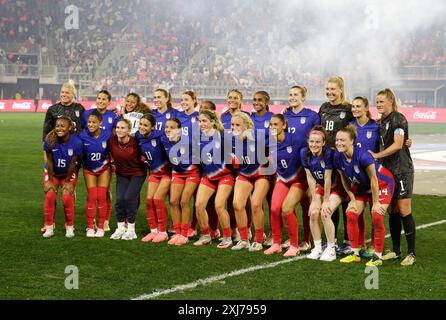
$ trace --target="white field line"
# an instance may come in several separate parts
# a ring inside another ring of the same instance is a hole
[[[195,288],[200,285],[204,285],[212,283],[236,276],[255,271],[260,270],[277,267],[276,266],[301,260],[306,258],[306,255],[304,255],[276,262],[255,266],[237,270],[231,272],[196,280],[196,281],[186,284],[182,285],[178,285],[174,287],[168,289],[160,290],[156,290],[153,292],[148,294],[144,294],[135,298],[132,298],[132,300],[147,300],[159,297],[160,296],[165,295],[176,292]],[[416,229],[422,229],[446,223],[446,220],[441,220],[439,221],[422,225],[416,227]],[[390,234],[386,234],[386,238],[390,237]],[[366,242],[370,242],[369,238]]]

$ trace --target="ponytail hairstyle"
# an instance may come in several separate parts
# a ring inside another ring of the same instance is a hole
[[[345,83],[343,78],[339,76],[335,76],[330,78],[329,77],[328,83],[333,83],[337,85],[341,91],[341,104],[344,105],[349,104],[349,102],[347,98],[345,97],[347,96],[345,87]]]
[[[317,134],[321,136],[322,136],[324,142],[326,142],[327,139],[327,133],[325,129],[322,125],[315,125],[310,131],[308,135],[308,139],[311,134]],[[306,154],[306,158],[308,165],[311,161],[312,156],[312,152],[310,150],[309,145],[307,148]],[[323,155],[325,152],[327,148],[327,143],[325,143],[325,144],[322,149],[321,155]]]
[[[168,109],[172,109],[172,97],[170,93],[166,90],[161,88],[157,88],[156,90],[155,88],[155,92],[157,91],[162,92],[164,96],[168,99],[166,103]]]
[[[52,129],[47,135],[45,139],[50,147],[50,148],[54,148],[55,145],[58,139],[57,132],[56,134],[56,129]],[[75,125],[74,124],[71,118],[67,116],[62,116],[58,118],[57,118],[56,122],[62,120],[62,121],[66,121],[69,127],[69,133],[73,133]]]
[[[369,109],[369,102],[367,98],[362,96],[357,96],[351,101],[357,100],[361,100],[364,105],[364,106],[366,109],[366,116],[370,119],[372,119],[372,116]]]
[[[397,112],[398,112],[398,106],[396,96],[394,92],[389,88],[385,88],[377,93],[377,97],[379,95],[384,95],[392,104],[392,111]]]
[[[284,125],[285,123],[285,129],[283,130],[288,130],[288,122],[287,120],[283,114],[275,114],[271,117],[274,118],[278,118]]]
[[[229,96],[230,93],[233,92],[237,93],[240,97],[240,100],[243,101],[243,94],[237,89],[233,89],[229,90],[227,97],[228,96]]]
[[[307,88],[304,86],[294,86],[290,88],[293,89],[299,89],[304,100],[306,99],[307,93]]]
[[[192,99],[194,102],[194,108],[197,107],[198,103],[196,95],[193,91],[189,90],[184,92],[181,94],[189,95]]]
[[[269,92],[263,91],[256,91],[254,95],[258,94],[262,95],[265,98],[266,102],[266,111],[269,111],[269,109],[270,95],[267,93]]]
[[[224,127],[219,116],[215,111],[206,109],[204,109],[200,111],[199,115],[203,115],[204,116],[211,121],[213,121],[215,122],[214,127],[217,131],[222,132],[224,131]]]
[[[351,140],[355,141],[357,137],[357,129],[355,125],[354,124],[350,124],[345,127],[339,130],[338,132],[343,132],[348,133]]]
[[[76,89],[74,80],[70,79],[68,82],[64,83],[63,82],[62,88],[66,88],[72,91],[74,96],[78,95],[77,94],[77,89]]]
[[[134,97],[137,101],[137,103],[134,111],[132,112],[145,113],[150,113],[150,109],[149,108],[146,104],[142,102],[141,97],[136,93],[132,92],[128,94],[127,93],[127,98],[130,96]],[[126,110],[125,113],[127,113]]]
[[[145,113],[141,118],[141,119],[145,119],[148,120],[152,127],[153,129],[156,125],[156,118],[150,113]]]

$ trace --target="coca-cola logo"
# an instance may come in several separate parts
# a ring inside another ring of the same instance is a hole
[[[42,103],[41,108],[41,109],[46,110],[52,105],[49,103]]]
[[[413,119],[418,119],[431,120],[435,120],[437,116],[437,112],[435,111],[427,111],[423,112],[418,110],[413,114]]]
[[[24,102],[18,103],[14,102],[12,106],[12,109],[21,110],[30,110],[31,108],[31,102]]]
[[[0,109],[3,110],[5,109],[5,102],[0,102]]]

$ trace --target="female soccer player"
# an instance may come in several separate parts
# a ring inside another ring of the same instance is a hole
[[[289,106],[284,113],[284,115],[288,123],[288,132],[293,135],[293,139],[298,143],[297,148],[300,150],[307,145],[308,134],[313,126],[320,124],[320,119],[318,114],[310,109],[304,107],[304,103],[307,96],[307,89],[303,86],[293,86],[289,91]],[[311,249],[310,237],[311,233],[309,222],[309,216],[308,212],[310,203],[310,199],[306,194],[308,186],[306,179],[305,170],[300,170],[298,178],[299,186],[303,188],[304,194],[303,198],[301,200],[303,227],[304,232],[303,236],[303,240],[300,245],[300,251],[307,251]]]
[[[44,206],[45,224],[45,231],[43,235],[44,238],[51,238],[54,234],[54,222],[55,206],[59,187],[62,187],[62,201],[64,208],[66,223],[66,237],[70,238],[74,236],[74,215],[75,211],[74,206],[74,189],[77,182],[77,161],[82,155],[82,141],[72,134],[74,127],[72,120],[66,116],[62,116],[56,120],[55,129],[49,132],[46,137],[44,143],[44,150],[46,155],[47,161],[44,179],[45,202]]]
[[[135,93],[129,93],[126,98],[123,118],[129,120],[132,125],[131,130],[131,134],[135,134],[139,127],[140,120],[145,113],[150,113],[150,110],[147,105],[142,102],[140,96]]]
[[[234,196],[233,205],[237,222],[237,226],[241,239],[231,250],[240,250],[246,247],[250,251],[258,251],[263,249],[262,244],[264,240],[264,219],[263,202],[268,192],[270,175],[273,173],[266,173],[262,165],[266,165],[268,161],[266,157],[268,153],[268,135],[253,130],[254,128],[253,122],[247,114],[240,112],[233,115],[231,121],[231,128],[233,137],[233,151],[234,159],[238,165],[238,173],[234,188]],[[248,226],[246,204],[251,192],[251,212],[247,213],[252,215],[255,231],[255,237],[254,241],[250,246],[248,238]]]
[[[103,119],[102,115],[99,111],[94,109],[89,114],[87,125],[88,130],[83,131],[78,135],[83,144],[83,168],[84,178],[88,194],[86,205],[87,228],[86,237],[104,237],[104,223],[107,217],[107,205],[106,198],[111,176],[110,165],[108,142],[107,142],[111,135],[110,131],[100,129]],[[96,233],[94,229],[94,222],[96,211],[96,203],[98,203],[98,228]]]
[[[366,203],[372,201],[372,221],[374,228],[374,236],[375,252],[372,258],[366,265],[369,266],[378,266],[382,264],[382,255],[385,237],[385,231],[384,216],[388,207],[391,202],[394,190],[394,181],[391,172],[380,164],[376,163],[374,159],[367,150],[355,146],[356,132],[356,127],[353,125],[349,125],[337,131],[336,138],[336,151],[334,157],[334,166],[340,175],[343,186],[350,199],[347,209],[347,218],[348,225],[347,229],[351,245],[351,254],[341,259],[341,263],[360,262],[359,249],[359,234],[358,217],[363,212]]]
[[[149,179],[147,187],[146,210],[146,215],[150,228],[150,233],[145,236],[142,240],[144,242],[162,242],[168,240],[167,227],[168,218],[166,206],[164,200],[169,190],[171,178],[171,167],[161,142],[161,137],[163,134],[155,129],[156,124],[156,120],[154,116],[150,114],[145,114],[140,120],[139,130],[135,135],[149,172]]]
[[[273,240],[272,246],[263,253],[268,255],[281,252],[282,224],[282,217],[284,218],[290,241],[290,245],[284,256],[289,257],[295,256],[299,254],[298,233],[298,223],[294,208],[303,196],[303,191],[298,182],[298,171],[301,170],[301,164],[298,147],[300,143],[291,133],[287,132],[287,122],[285,118],[282,114],[272,115],[270,122],[271,139],[275,139],[277,143],[277,148],[270,149],[273,163],[277,164],[276,181],[272,197],[271,210],[271,224]]]
[[[394,196],[391,213],[389,216],[389,223],[393,246],[393,250],[384,256],[383,260],[395,259],[400,257],[401,253],[400,244],[401,222],[402,221],[408,246],[408,254],[401,264],[405,266],[412,265],[416,262],[415,247],[415,234],[416,230],[411,207],[411,200],[413,188],[414,174],[414,169],[413,164],[408,146],[404,143],[408,138],[408,124],[404,115],[398,112],[397,100],[395,95],[391,89],[386,88],[377,93],[376,99],[376,103],[378,111],[382,116],[379,122],[380,128],[381,147],[382,151],[375,153],[371,152],[374,158],[378,160],[393,173],[396,183]]]
[[[115,239],[132,240],[137,238],[135,230],[135,222],[139,203],[138,199],[140,191],[145,179],[147,171],[145,166],[141,159],[141,153],[135,138],[130,135],[132,129],[132,125],[130,121],[126,119],[122,119],[117,123],[116,130],[116,134],[109,139],[110,153],[116,167],[116,201],[115,206],[117,222],[117,228],[110,238]],[[125,221],[127,218],[127,230],[125,227]]]
[[[178,111],[172,107],[172,98],[171,93],[163,89],[159,88],[154,91],[153,98],[153,102],[156,108],[155,110],[152,110],[152,114],[156,117],[156,127],[155,129],[163,133],[165,132],[165,125],[168,120],[176,118]]]
[[[198,118],[199,112],[194,110],[197,107],[198,103],[195,93],[192,91],[185,91],[181,97],[181,106],[183,111],[177,113],[177,118],[181,123],[181,127],[182,135],[187,136],[194,134],[198,134],[199,132]]]
[[[223,249],[232,246],[231,232],[229,215],[225,207],[225,205],[233,189],[234,183],[234,178],[225,157],[224,148],[225,145],[223,136],[224,128],[218,116],[215,111],[205,110],[201,110],[199,118],[201,134],[200,143],[201,165],[203,175],[197,193],[195,205],[198,218],[201,230],[201,238],[193,244],[198,246],[210,244],[212,240],[210,233],[208,214],[206,209],[212,196],[216,194],[214,203],[223,231],[223,240],[216,246]]]
[[[329,79],[326,84],[325,93],[328,101],[323,103],[320,108],[318,113],[321,120],[321,124],[327,132],[327,143],[330,148],[335,149],[335,144],[336,134],[338,130],[348,125],[354,118],[351,111],[351,105],[348,101],[343,78],[338,76],[336,76]],[[339,248],[339,252],[342,254],[350,251],[347,228],[347,224],[346,211],[347,203],[343,202],[342,204],[344,227],[344,240],[342,244]],[[335,238],[337,238],[337,233],[339,221],[339,210],[337,210],[331,215],[335,226]],[[334,183],[338,184],[337,178],[336,176]],[[337,246],[337,239],[336,241],[336,248]]]
[[[166,121],[165,128],[165,134],[162,138],[163,146],[172,166],[172,179],[170,187],[170,203],[172,220],[175,234],[167,243],[171,245],[185,245],[188,241],[188,232],[190,225],[190,220],[191,216],[189,204],[192,197],[200,182],[199,157],[199,146],[196,137],[188,137],[181,135],[181,124],[177,117]]]
[[[308,141],[308,147],[301,149],[300,154],[302,165],[305,169],[307,179],[312,200],[309,211],[310,217],[310,225],[314,243],[315,246],[307,258],[315,260],[320,258],[323,261],[331,261],[335,260],[336,256],[334,248],[335,239],[334,225],[331,216],[331,212],[337,208],[341,202],[341,198],[336,192],[331,183],[333,166],[333,150],[327,146],[326,142],[327,134],[325,130],[322,126],[318,125],[311,129]],[[328,245],[326,251],[322,250],[320,222],[321,216]],[[322,205],[330,205],[330,200],[333,206],[329,213],[321,214]],[[330,192],[333,196],[330,198]]]

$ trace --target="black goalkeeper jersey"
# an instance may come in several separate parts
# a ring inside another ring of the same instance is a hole
[[[324,102],[321,106],[318,113],[321,120],[321,124],[326,130],[328,135],[327,140],[328,145],[332,148],[335,148],[336,133],[341,129],[348,125],[354,118],[351,110],[352,108],[351,104],[346,104],[332,105],[328,102]]]
[[[43,128],[43,141],[49,132],[55,128],[57,118],[62,116],[66,116],[70,117],[75,124],[76,125],[75,130],[76,135],[80,131],[81,127],[81,119],[82,115],[85,110],[81,104],[73,102],[71,105],[67,106],[62,105],[61,103],[57,103],[49,107],[46,113]]]
[[[380,151],[384,150],[394,143],[394,137],[396,129],[402,129],[404,132],[404,142],[409,138],[408,123],[404,115],[398,112],[392,112],[385,118],[380,120]],[[406,173],[414,173],[414,168],[409,149],[404,143],[401,150],[389,156],[380,159],[383,166],[390,170],[394,175],[398,175]]]

